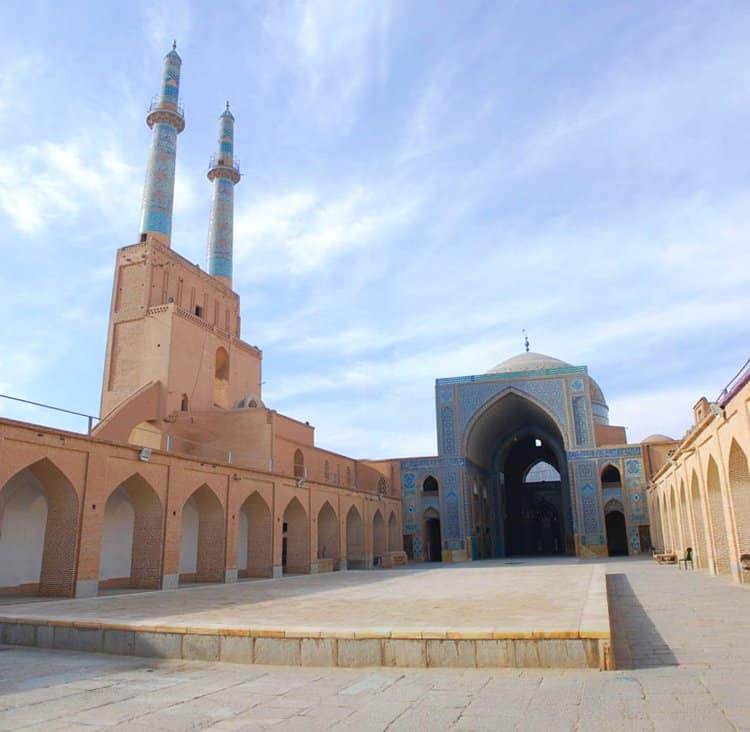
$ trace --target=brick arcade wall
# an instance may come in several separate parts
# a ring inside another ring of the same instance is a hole
[[[398,496],[374,496],[361,491],[309,481],[298,487],[295,477],[154,451],[147,463],[139,459],[139,448],[9,420],[0,420],[0,503],[4,485],[20,471],[32,466],[45,486],[50,507],[45,544],[46,560],[40,576],[41,593],[65,595],[93,595],[98,591],[105,508],[109,495],[123,484],[136,510],[130,584],[137,587],[172,586],[178,581],[182,511],[187,500],[197,491],[201,520],[196,578],[217,581],[231,580],[237,576],[237,550],[240,507],[255,493],[266,508],[263,512],[250,500],[247,574],[267,576],[282,566],[283,515],[293,498],[298,502],[290,516],[289,569],[308,572],[317,548],[317,516],[324,502],[330,502],[341,528],[338,538],[339,554],[345,554],[345,512],[354,505],[363,521],[362,556],[372,552],[372,514],[366,506],[378,504],[384,512],[401,511]]]
[[[750,552],[750,477],[747,466],[750,453],[750,381],[737,390],[721,410],[703,410],[699,415],[699,420],[675,450],[670,459],[653,476],[649,490],[652,500],[662,506],[660,529],[665,538],[665,546],[683,556],[688,546],[693,546],[699,566],[707,567],[715,574],[731,574],[736,581],[750,582],[750,572],[743,570],[741,556]]]

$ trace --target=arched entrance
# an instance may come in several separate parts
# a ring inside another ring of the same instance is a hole
[[[352,569],[364,567],[364,553],[362,527],[362,520],[359,512],[355,506],[351,506],[347,514],[346,521],[346,548],[347,568]]]
[[[425,542],[423,550],[423,557],[425,561],[432,562],[442,562],[442,537],[440,515],[435,509],[430,508],[425,511],[424,518],[424,532]]]
[[[224,513],[221,503],[214,492],[205,483],[193,493],[184,504],[182,512],[179,573],[181,582],[224,582],[224,543],[225,531]]]
[[[244,502],[240,508],[237,557],[238,577],[272,577],[272,558],[273,544],[271,511],[268,505],[258,492],[253,492]]]
[[[628,546],[625,517],[621,510],[611,510],[606,513],[605,520],[608,552],[609,556],[623,556],[628,554]]]
[[[308,520],[307,515],[301,503],[297,498],[293,498],[287,506],[283,516],[282,557],[283,573],[309,573],[309,543]]]
[[[76,546],[78,533],[79,511],[78,497],[69,480],[49,459],[43,458],[15,474],[0,490],[0,586],[15,592],[55,596],[70,596],[74,595]]]
[[[476,548],[481,558],[520,555],[574,553],[573,527],[564,439],[556,422],[546,410],[526,396],[509,388],[469,423],[466,432],[465,455],[488,475],[487,488],[476,492],[476,499],[471,502],[471,524],[482,534]]]

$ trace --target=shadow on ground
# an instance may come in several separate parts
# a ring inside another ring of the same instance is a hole
[[[679,665],[676,658],[662,637],[638,598],[625,574],[607,574],[607,590],[616,665],[616,669],[640,669]]]

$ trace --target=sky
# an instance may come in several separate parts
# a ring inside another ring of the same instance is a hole
[[[692,422],[692,406],[702,394],[713,400],[750,355],[750,147],[750,3],[721,1],[421,1],[74,2],[6,0],[0,4],[0,284],[5,317],[0,320],[0,392],[97,416],[116,248],[137,242],[142,190],[150,138],[144,115],[159,86],[163,58],[174,38],[183,61],[180,94],[187,122],[179,140],[172,248],[204,267],[211,187],[205,176],[226,99],[236,118],[236,149],[244,176],[235,191],[234,289],[241,295],[243,339],[262,348],[265,405],[315,426],[318,445],[358,458],[435,454],[434,379],[480,373],[523,350],[523,328],[535,350],[587,368],[607,396],[612,424],[626,425],[630,442],[657,432],[680,438]],[[0,416],[81,430],[86,420],[0,400]]]

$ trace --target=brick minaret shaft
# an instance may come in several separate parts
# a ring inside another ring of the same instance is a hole
[[[219,133],[217,153],[210,161],[207,175],[213,186],[208,238],[207,267],[209,274],[217,277],[231,288],[232,281],[233,218],[234,198],[234,185],[240,181],[239,165],[233,159],[234,118],[229,109],[229,101],[226,108],[220,117]]]
[[[159,97],[151,106],[146,119],[148,125],[153,131],[143,196],[140,236],[150,233],[162,234],[165,243],[168,247],[171,239],[177,135],[185,128],[185,121],[178,101],[181,60],[176,51],[176,42],[169,53],[165,56],[161,90]]]

